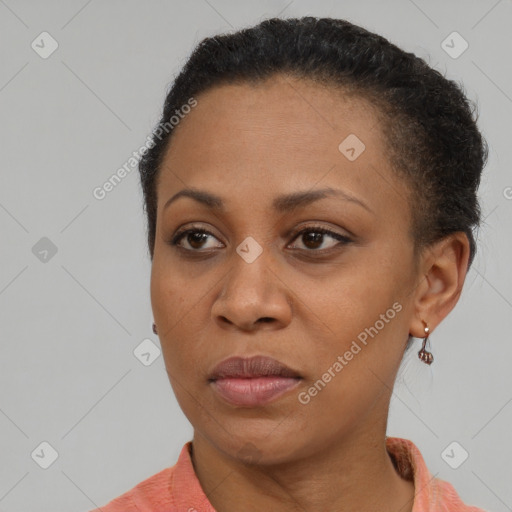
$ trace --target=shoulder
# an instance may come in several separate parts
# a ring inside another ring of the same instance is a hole
[[[387,450],[391,457],[397,471],[403,478],[414,482],[415,496],[412,512],[488,512],[483,509],[468,505],[463,502],[452,484],[436,477],[431,474],[419,449],[411,440],[386,436],[386,442]]]
[[[453,486],[453,485],[446,481],[434,477],[435,482],[434,487],[433,498],[435,503],[439,508],[439,510],[450,512],[489,512],[484,509],[469,505],[462,501],[462,500]]]
[[[128,491],[112,500],[105,505],[90,511],[91,512],[148,512],[152,511],[157,507],[161,510],[165,510],[164,507],[168,508],[171,504],[171,484],[176,465],[164,469],[139,483]]]
[[[178,510],[210,512],[216,512],[204,493],[195,473],[192,460],[192,442],[188,441],[183,447],[175,465],[164,469],[143,481],[124,494],[113,500],[106,505],[89,512],[172,512]]]

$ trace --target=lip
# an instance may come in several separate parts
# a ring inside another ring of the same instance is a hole
[[[240,406],[254,407],[263,405],[275,400],[297,386],[302,378],[299,373],[277,360],[266,356],[254,356],[249,358],[239,357],[231,357],[218,364],[212,371],[208,380],[213,389],[225,400],[233,405]]]

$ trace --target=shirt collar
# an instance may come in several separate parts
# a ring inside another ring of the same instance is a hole
[[[415,495],[412,512],[428,512],[436,509],[437,491],[436,480],[431,475],[419,450],[411,440],[395,437],[386,437],[386,448],[393,460],[396,468],[401,477],[414,483]],[[216,512],[205,494],[195,473],[191,457],[192,442],[188,441],[183,447],[173,471],[170,484],[171,500],[174,506],[173,512]]]

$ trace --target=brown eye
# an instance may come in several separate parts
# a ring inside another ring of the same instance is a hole
[[[311,249],[318,249],[321,244],[323,243],[325,235],[324,233],[310,231],[302,234],[301,240],[304,242],[305,246]]]
[[[205,233],[201,232],[192,232],[187,234],[186,241],[195,249],[200,249],[208,237],[209,235]]]
[[[203,229],[192,228],[187,230],[177,233],[171,241],[172,245],[181,247],[187,250],[196,251],[200,249],[208,249],[213,248],[205,246],[205,242],[211,237],[215,238],[213,234],[208,231]],[[190,247],[185,247],[179,243],[184,239]]]
[[[291,247],[310,252],[320,252],[327,251],[339,245],[345,245],[353,241],[346,236],[340,234],[322,227],[307,227],[296,234],[293,240],[301,240],[304,247]],[[170,244],[191,252],[200,252],[217,247],[223,247],[223,244],[217,245],[207,245],[209,238],[217,239],[212,233],[202,228],[191,228],[186,230],[179,232],[171,240]],[[328,242],[329,238],[331,241],[330,245]]]
[[[322,227],[309,227],[304,229],[298,233],[294,240],[301,240],[306,250],[317,252],[321,252],[323,250],[328,250],[338,245],[342,244],[344,245],[352,241],[351,239],[345,236]],[[337,242],[326,247],[321,245],[324,245],[325,240],[329,238]]]

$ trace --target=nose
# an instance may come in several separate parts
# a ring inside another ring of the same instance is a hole
[[[212,317],[222,329],[238,329],[246,331],[253,331],[259,329],[277,329],[285,327],[290,323],[292,316],[292,291],[289,284],[278,276],[278,269],[268,249],[264,249],[263,253],[254,261],[250,263],[247,262],[237,254],[233,254],[233,262],[221,283],[222,288],[212,306]]]

